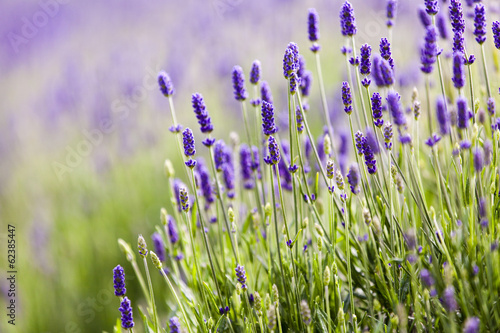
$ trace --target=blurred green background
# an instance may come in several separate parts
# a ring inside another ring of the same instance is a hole
[[[338,129],[342,128],[344,118],[336,118],[340,109],[339,88],[345,76],[345,64],[339,49],[343,42],[338,28],[340,1],[259,0],[159,1],[92,1],[50,0],[17,2],[3,1],[3,16],[1,24],[0,83],[2,94],[0,101],[0,209],[2,253],[0,257],[0,302],[5,310],[7,282],[5,278],[7,224],[16,226],[17,256],[17,309],[16,326],[7,325],[3,309],[0,332],[90,332],[111,331],[118,316],[118,300],[113,295],[112,270],[118,263],[126,269],[128,294],[136,305],[144,303],[130,266],[117,247],[117,237],[134,244],[140,232],[149,240],[159,219],[160,207],[168,207],[167,188],[163,167],[164,158],[170,158],[178,165],[169,127],[171,123],[167,100],[159,92],[155,77],[162,68],[170,74],[177,92],[174,98],[181,125],[197,128],[191,108],[190,95],[196,91],[203,94],[214,122],[216,138],[228,139],[229,131],[243,126],[239,104],[233,100],[230,73],[235,64],[241,65],[247,74],[254,59],[259,59],[263,66],[263,79],[270,83],[278,111],[285,109],[286,89],[282,75],[282,55],[289,41],[297,41],[311,71],[316,72],[307,38],[307,8],[315,7],[320,15],[323,68],[332,115]],[[418,80],[418,40],[414,37],[420,30],[413,1],[401,1],[394,39],[395,48],[394,57],[407,66],[397,69],[401,80]],[[359,27],[357,43],[370,42],[376,50],[380,38],[386,35],[383,1],[353,0]],[[310,112],[316,112],[315,136],[321,132],[318,89],[314,81]],[[166,304],[159,304],[162,323],[167,319]],[[159,293],[165,292],[159,276],[153,276]]]

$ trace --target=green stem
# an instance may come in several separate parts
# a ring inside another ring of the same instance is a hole
[[[155,327],[155,331],[159,333],[159,328],[160,326],[157,315],[157,311],[155,301],[154,295],[153,288],[150,276],[146,257],[143,257],[143,261],[146,272],[146,274],[148,282],[149,290],[151,305],[153,312],[153,319]]]
[[[174,296],[183,314],[185,322],[189,332],[192,332],[191,328],[190,321],[189,321],[182,303],[181,302],[171,282],[167,276],[163,269],[160,270],[160,271],[170,289]]]

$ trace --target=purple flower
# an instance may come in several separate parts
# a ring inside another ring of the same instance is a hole
[[[431,73],[433,69],[433,64],[436,62],[437,52],[438,54],[436,42],[437,34],[436,29],[433,25],[426,27],[426,32],[425,41],[424,45],[421,50],[421,61],[422,65],[421,68],[422,72],[427,73],[427,74]]]
[[[432,148],[434,145],[438,143],[441,139],[442,138],[438,135],[434,133],[434,134],[429,137],[425,142],[425,144]]]
[[[463,129],[464,129],[468,127],[469,113],[467,106],[467,99],[461,96],[457,99],[457,116],[458,120],[457,124],[458,128]]]
[[[476,172],[481,172],[484,166],[484,159],[483,152],[480,148],[476,148],[474,151],[473,156],[473,162],[474,168]]]
[[[240,145],[240,163],[241,175],[244,185],[244,189],[254,189],[254,182],[252,176],[253,171],[252,170],[252,154],[249,147],[245,144]]]
[[[441,13],[439,13],[436,17],[436,26],[438,30],[439,34],[442,39],[447,39],[448,37],[448,30],[446,17]]]
[[[296,73],[298,71],[299,67],[299,56],[298,47],[296,43],[290,42],[286,48],[283,60],[283,70],[284,76],[287,80],[291,77],[292,73]]]
[[[290,172],[294,170],[295,168],[291,166],[290,165],[290,169],[288,168],[286,164],[285,159],[288,160],[290,159],[289,150],[289,145],[287,141],[282,141],[282,148],[283,154],[285,158],[283,158],[279,161],[278,166],[279,175],[280,175],[282,182],[281,184],[284,189],[289,191],[293,190],[292,177]]]
[[[476,41],[480,44],[483,44],[486,40],[486,24],[485,9],[484,5],[479,3],[475,6],[474,11],[474,25],[475,29],[473,33],[476,37]]]
[[[180,333],[181,331],[181,324],[179,318],[175,317],[171,317],[169,321],[169,325],[170,333]]]
[[[344,110],[349,116],[352,112],[352,100],[351,91],[349,85],[345,80],[342,85],[342,99],[344,106]]]
[[[363,133],[359,131],[358,130],[355,134],[355,147],[356,145],[358,155],[363,155],[363,148],[362,143],[363,137]]]
[[[387,0],[386,10],[386,14],[388,21],[387,20],[387,25],[388,27],[392,27],[393,25],[393,19],[395,18],[397,9],[397,0]]]
[[[257,172],[258,179],[261,179],[260,168],[259,150],[256,146],[252,146],[252,158],[253,156],[252,165],[252,170]]]
[[[186,212],[189,210],[189,199],[188,194],[186,188],[180,188],[179,191],[179,201],[181,205],[182,210]]]
[[[366,75],[370,75],[371,71],[371,58],[370,60],[371,54],[371,46],[367,44],[365,44],[361,46],[360,55],[360,74]]]
[[[454,84],[455,88],[460,89],[464,87],[465,81],[464,61],[465,59],[463,53],[459,52],[455,52],[453,56],[453,76],[452,80]]]
[[[465,50],[464,45],[464,41],[463,34],[461,33],[455,33],[453,39],[453,52],[458,52],[463,53]],[[465,63],[468,64],[472,64],[474,61],[474,55],[470,55],[470,60],[465,59]]]
[[[261,97],[262,101],[264,101],[268,103],[273,104],[273,100],[270,88],[267,82],[266,81],[262,81],[261,84]]]
[[[480,323],[480,322],[479,318],[475,317],[469,317],[465,322],[463,330],[463,333],[479,333]]]
[[[312,82],[312,74],[310,71],[306,70],[303,74],[300,80],[300,88],[302,96],[309,96],[310,89]]]
[[[458,309],[458,305],[455,298],[455,292],[453,286],[449,286],[444,290],[443,295],[443,305],[446,310],[450,312],[454,312]]]
[[[274,110],[273,105],[263,100],[261,108],[262,122],[263,133],[267,136],[271,135],[277,132],[277,127],[275,126],[274,117]]]
[[[380,148],[379,144],[378,139],[375,133],[372,129],[368,127],[365,132],[366,132],[365,136],[368,144],[374,154],[378,154],[380,152]]]
[[[125,283],[125,276],[124,269],[119,265],[113,269],[115,296],[124,296],[126,292]]]
[[[364,157],[367,168],[369,174],[375,174],[376,172],[376,161],[371,146],[370,146],[366,137],[363,137],[363,138],[361,142],[362,144]]]
[[[308,33],[309,39],[311,42],[315,42],[319,40],[319,16],[315,8],[311,8],[309,9],[308,18]]]
[[[192,131],[188,128],[186,128],[183,132],[183,138],[184,154],[188,157],[192,156],[196,153],[195,146],[194,137]]]
[[[435,15],[438,13],[439,9],[438,1],[436,0],[424,0],[427,14],[430,15]]]
[[[431,287],[434,283],[434,280],[430,272],[426,269],[422,269],[420,276],[423,284],[427,287]]]
[[[351,191],[354,195],[359,193],[359,183],[360,177],[359,172],[358,165],[354,163],[350,166],[349,171],[347,175],[347,179],[350,186]]]
[[[234,94],[235,99],[239,101],[244,101],[248,96],[248,94],[245,88],[244,84],[245,80],[243,70],[240,66],[234,66],[232,72],[232,78]]]
[[[211,202],[212,204],[215,200],[212,189],[212,187],[210,179],[210,174],[208,169],[203,159],[199,159],[196,170],[199,176],[201,185],[201,191],[206,202],[205,209],[209,209]]]
[[[388,104],[389,111],[394,122],[397,126],[401,126],[406,125],[406,119],[400,103],[401,96],[396,92],[390,91],[386,99]]]
[[[128,297],[124,297],[119,308],[119,310],[121,313],[121,323],[123,328],[128,329],[134,327],[134,325],[132,309],[130,301]]]
[[[490,115],[493,116],[495,113],[495,101],[491,96],[487,101],[487,109]]]
[[[160,90],[166,98],[167,97],[172,96],[175,92],[175,90],[172,82],[169,76],[166,72],[162,71],[158,74],[158,81],[160,88]]]
[[[273,136],[269,136],[268,142],[269,150],[269,156],[268,156],[263,160],[269,165],[273,165],[277,164],[280,160],[281,159],[278,145],[274,137]]]
[[[153,241],[153,244],[155,248],[155,252],[157,255],[159,260],[163,262],[166,259],[165,248],[161,235],[159,233],[155,232],[151,237]]]
[[[391,150],[392,148],[392,139],[393,135],[392,124],[390,123],[386,123],[383,129],[384,140],[385,142],[385,146],[387,150]]]
[[[384,122],[382,118],[382,99],[381,95],[377,92],[375,92],[372,97],[371,100],[373,116],[375,126],[380,127],[382,126]]]
[[[214,160],[215,166],[217,171],[222,171],[222,167],[225,161],[226,154],[225,156],[226,148],[226,146],[223,140],[219,140],[215,143],[214,154]]]
[[[420,20],[423,26],[426,28],[432,24],[431,18],[430,17],[427,13],[425,9],[425,7],[419,7],[418,12]]]
[[[171,243],[174,244],[179,240],[179,237],[177,229],[174,218],[172,216],[168,215],[167,218],[167,230],[169,238]]]
[[[177,202],[178,210],[180,213],[181,211],[181,203],[179,198],[180,196],[180,189],[186,187],[184,183],[179,179],[175,178],[173,182],[173,188],[175,197]]]
[[[258,83],[260,79],[261,64],[259,60],[255,60],[252,65],[252,67],[250,73],[250,82],[253,84],[258,84]]]
[[[444,135],[448,134],[450,131],[450,118],[445,102],[444,98],[441,96],[437,98],[436,105],[436,112],[438,123],[440,130],[440,134]]]
[[[222,170],[224,183],[226,187],[227,193],[228,198],[232,199],[234,196],[234,191],[233,191],[235,186],[234,181],[234,168],[231,157],[232,153],[229,148],[226,147],[224,153],[224,162],[222,166]]]
[[[303,119],[303,115],[301,111],[299,106],[297,106],[296,111],[296,115],[297,131],[300,133],[302,133],[304,129]]]
[[[211,122],[211,119],[208,114],[202,95],[198,93],[192,94],[192,105],[200,126],[201,133],[211,133],[213,129],[213,126]]]
[[[297,75],[297,73],[292,73],[290,76],[289,80],[290,84],[290,87],[289,87],[291,95],[293,95],[296,93],[297,89],[300,84],[301,80]]]
[[[327,176],[329,179],[333,179],[334,173],[334,166],[333,161],[329,160],[328,159],[326,166],[326,170]]]
[[[246,282],[246,273],[244,267],[238,264],[235,270],[237,278],[237,280],[241,285],[242,290],[244,291],[247,289]]]
[[[340,15],[341,31],[343,36],[353,36],[355,35],[357,31],[354,14],[354,11],[350,2],[346,0],[341,8]]]
[[[466,150],[470,148],[472,144],[471,143],[469,140],[464,140],[462,141],[461,141],[459,145],[461,150]]]
[[[490,165],[492,157],[493,148],[491,140],[487,139],[488,140],[485,140],[483,144],[484,156],[484,164],[486,165]]]
[[[379,47],[381,57],[387,61],[391,67],[391,69],[394,69],[394,61],[392,58],[391,47],[390,43],[387,38],[381,38],[380,44]]]
[[[450,0],[449,11],[450,20],[451,20],[452,29],[455,34],[459,33],[461,36],[465,30],[465,22],[463,18],[463,14],[462,7],[460,0]]]
[[[494,44],[497,49],[500,49],[500,21],[494,21],[492,24],[492,29],[494,41]]]
[[[378,55],[374,55],[373,60],[372,72],[376,85],[379,87],[386,87],[391,86],[394,82],[394,74],[389,62]]]

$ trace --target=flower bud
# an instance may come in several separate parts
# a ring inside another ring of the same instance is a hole
[[[167,179],[172,178],[175,176],[175,171],[171,162],[169,159],[167,159],[164,164],[164,168]]]
[[[153,263],[156,268],[160,270],[162,269],[162,264],[157,255],[152,251],[150,251],[150,256]]]
[[[323,276],[323,280],[324,286],[328,286],[330,282],[330,270],[328,266],[326,266],[324,272]]]

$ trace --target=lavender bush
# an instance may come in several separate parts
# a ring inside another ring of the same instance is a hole
[[[490,78],[487,54],[498,60],[499,22],[488,25],[487,5],[475,4],[472,17],[466,20],[459,0],[442,3],[426,0],[419,14],[426,28],[422,35],[420,71],[425,78],[424,84],[402,85],[396,78],[398,60],[391,49],[392,33],[397,31],[396,1],[387,1],[387,38],[381,39],[379,51],[367,43],[357,50],[355,8],[346,0],[339,10],[341,34],[345,40],[339,48],[345,56],[347,78],[334,78],[342,83],[338,107],[345,111],[332,117],[327,102],[321,67],[320,13],[311,8],[302,19],[311,45],[288,44],[284,49],[282,86],[288,94],[283,105],[273,103],[270,86],[262,80],[264,63],[257,61],[247,66],[248,82],[243,67],[235,65],[228,79],[244,120],[239,131],[221,139],[211,132],[217,127],[224,128],[224,123],[212,122],[201,93],[192,94],[192,107],[200,128],[181,130],[173,107],[175,96],[174,83],[166,72],[159,73],[160,92],[167,98],[172,117],[171,145],[176,145],[186,167],[176,171],[168,159],[164,166],[172,209],[161,208],[160,222],[153,237],[153,249],[141,235],[135,247],[120,238],[119,245],[134,272],[116,266],[114,273],[115,294],[121,298],[121,319],[114,332],[133,331],[135,322],[142,322],[144,332],[393,332],[475,332],[500,330],[500,257],[498,253],[500,190],[498,165],[500,122],[495,116],[496,90]],[[147,303],[138,307],[125,296],[125,276],[134,274]],[[156,293],[150,276],[160,273],[170,293]],[[313,53],[314,62],[309,72],[300,51]],[[345,123],[351,136],[333,131],[337,122]],[[318,117],[326,127],[317,134],[310,123]],[[168,313],[158,313],[157,304],[167,302]],[[313,103],[309,94],[318,94],[322,104]],[[449,40],[442,31],[453,30],[454,38]],[[348,156],[346,145],[352,145],[353,156]],[[280,123],[280,112],[287,116],[287,122]],[[467,34],[468,24],[476,28]],[[225,117],[235,117],[227,111]]]

